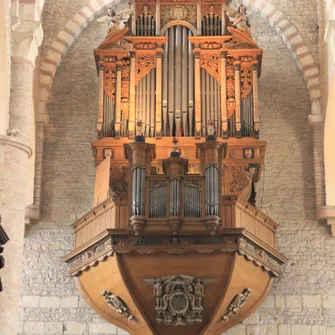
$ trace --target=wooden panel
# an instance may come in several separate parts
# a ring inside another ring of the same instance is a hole
[[[94,202],[93,206],[95,207],[99,204],[103,202],[108,198],[109,193],[109,189],[110,167],[110,156],[107,156],[96,168],[96,176],[95,183],[94,198]]]

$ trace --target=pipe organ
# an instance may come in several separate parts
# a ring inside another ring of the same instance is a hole
[[[175,5],[168,2],[146,3],[137,2],[133,4],[136,9],[132,19],[134,30],[119,37],[123,42],[110,43],[95,51],[99,72],[101,76],[100,92],[101,100],[99,107],[101,116],[98,121],[99,137],[125,137],[132,138],[136,135],[135,126],[137,121],[144,122],[143,133],[146,137],[179,136],[200,138],[206,136],[206,126],[209,121],[214,121],[216,134],[223,138],[258,137],[259,131],[258,108],[256,93],[257,82],[260,71],[262,51],[250,37],[230,24],[223,3]],[[135,77],[135,84],[130,86],[130,80]],[[130,64],[134,57],[134,65]],[[135,90],[135,94],[130,91]]]
[[[274,279],[280,275],[280,266],[288,260],[278,252],[275,235],[277,224],[256,207],[255,185],[260,179],[264,162],[266,142],[258,139],[260,128],[258,93],[258,79],[261,73],[262,50],[249,34],[246,12],[243,4],[236,10],[229,8],[229,0],[187,0],[183,1],[159,0],[134,0],[130,28],[111,29],[95,53],[99,81],[97,137],[92,143],[96,166],[96,176],[93,209],[75,222],[75,249],[64,258],[83,298],[102,317],[134,335],[186,335],[221,334],[253,313],[269,293]]]

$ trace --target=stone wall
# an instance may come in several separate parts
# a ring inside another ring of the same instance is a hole
[[[307,88],[294,60],[281,39],[260,17],[253,15],[252,22],[256,28],[255,37],[264,49],[262,76],[259,83],[262,130],[261,138],[268,141],[265,167],[262,179],[257,187],[259,207],[280,224],[278,235],[279,248],[291,261],[284,267],[282,277],[276,281],[269,297],[259,310],[246,321],[226,333],[233,335],[334,335],[335,289],[333,282],[335,267],[335,240],[330,237],[326,227],[320,225],[314,220],[315,209],[313,177],[312,136],[307,119],[310,112],[310,106]],[[21,335],[44,334],[90,335],[123,334],[122,330],[104,322],[80,298],[61,258],[73,248],[73,229],[71,223],[91,208],[95,170],[90,144],[95,135],[95,127],[97,108],[97,78],[92,50],[103,38],[105,31],[93,21],[77,39],[66,55],[55,77],[52,93],[47,109],[50,116],[50,122],[46,132],[44,160],[42,218],[41,222],[31,228],[25,241],[25,264],[22,288]]]

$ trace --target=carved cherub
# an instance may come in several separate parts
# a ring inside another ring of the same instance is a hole
[[[230,20],[235,27],[239,30],[251,36],[251,32],[249,20],[247,14],[246,8],[242,3],[238,8],[237,10],[233,9],[228,9],[227,12],[228,15]]]
[[[133,7],[131,6],[127,8],[116,13],[112,8],[108,8],[107,14],[97,19],[97,22],[102,23],[107,23],[108,27],[106,38],[118,30],[125,28],[125,26],[129,18],[133,11]]]

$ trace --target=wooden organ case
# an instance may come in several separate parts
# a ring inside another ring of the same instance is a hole
[[[260,123],[258,108],[258,80],[261,70],[262,51],[251,37],[244,6],[232,12],[226,0],[209,1],[135,0],[132,4],[133,12],[125,28],[111,29],[95,53],[99,82],[99,95],[97,129],[98,137],[92,144],[96,165],[96,178],[93,209],[75,223],[75,249],[64,258],[83,298],[102,317],[132,334],[177,335],[220,334],[240,322],[256,310],[268,294],[274,278],[280,275],[280,267],[287,259],[278,252],[275,237],[277,224],[256,207],[254,184],[259,180],[264,160],[266,142],[259,140]]]

